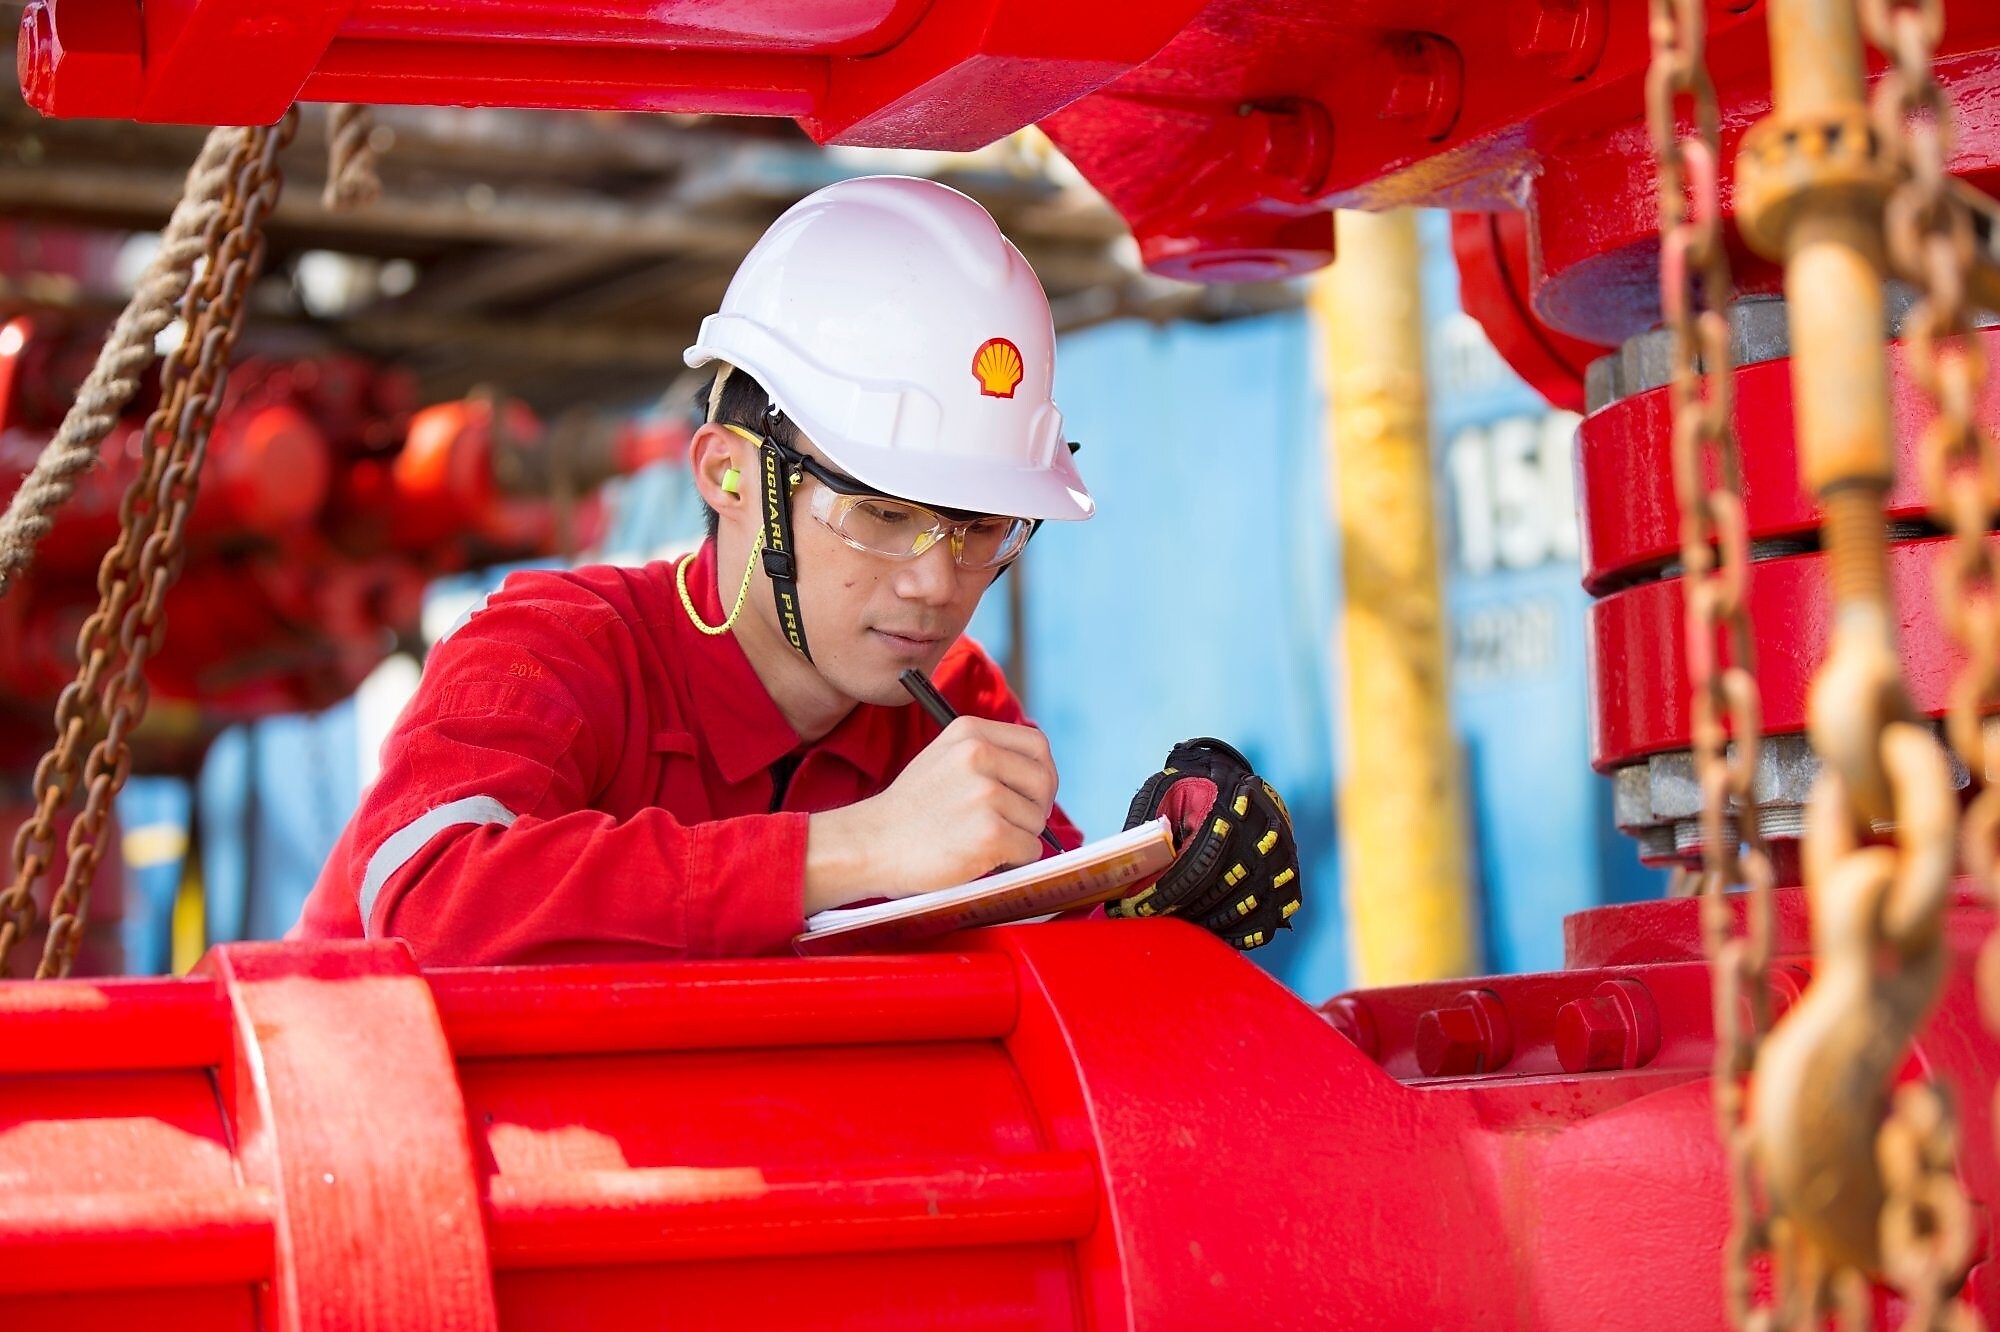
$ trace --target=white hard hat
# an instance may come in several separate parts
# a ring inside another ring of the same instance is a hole
[[[779,409],[845,473],[886,494],[949,509],[1056,520],[1088,519],[1096,507],[1072,462],[1052,393],[1054,334],[1046,295],[1026,260],[977,201],[934,181],[892,175],[849,179],[818,190],[788,209],[752,248],[684,357],[691,368],[719,360],[753,375]]]

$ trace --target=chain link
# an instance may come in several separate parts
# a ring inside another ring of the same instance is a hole
[[[99,604],[78,633],[78,675],[57,700],[55,743],[35,769],[34,814],[19,830],[12,846],[13,882],[0,897],[0,975],[14,947],[35,925],[34,885],[52,866],[56,816],[81,792],[84,804],[68,831],[64,880],[53,897],[37,978],[66,975],[75,959],[107,817],[130,771],[129,741],[150,700],[143,670],[164,636],[163,604],[185,558],[183,539],[214,417],[221,403],[229,360],[244,318],[248,290],[264,259],[264,225],[283,181],[275,157],[296,129],[296,112],[276,126],[244,130],[232,146],[222,202],[203,236],[204,266],[180,299],[179,318],[184,337],[161,367],[161,401],[142,429],[140,471],[120,502],[120,534],[99,566]]]
[[[1702,0],[1651,0],[1651,62],[1647,83],[1648,118],[1658,165],[1663,321],[1672,335],[1672,453],[1679,510],[1687,664],[1691,685],[1694,764],[1702,796],[1700,893],[1703,942],[1711,965],[1717,1038],[1713,1083],[1719,1133],[1728,1155],[1733,1221],[1725,1254],[1725,1293],[1730,1320],[1737,1329],[1769,1329],[1774,1312],[1756,1301],[1752,1268],[1771,1243],[1758,1208],[1752,1133],[1746,1119],[1747,1083],[1769,1015],[1767,974],[1771,949],[1774,873],[1763,838],[1754,788],[1761,742],[1761,703],[1749,617],[1750,551],[1734,410],[1735,375],[1728,313],[1733,297],[1719,194],[1719,120],[1715,91],[1705,63],[1705,13]],[[1739,936],[1728,888],[1746,885],[1746,931]],[[1692,108],[1693,134],[1682,135],[1678,113],[1684,99]]]
[[[1956,129],[1953,109],[1934,75],[1933,60],[1944,22],[1942,0],[1859,0],[1863,33],[1890,60],[1870,99],[1871,118],[1898,180],[1884,210],[1888,260],[1921,294],[1903,323],[1904,360],[1935,413],[1919,440],[1920,471],[1932,517],[1953,536],[1936,569],[1939,614],[1967,658],[1949,691],[1946,734],[1970,773],[1974,794],[1961,823],[1961,855],[1968,870],[1992,893],[2000,822],[2000,733],[1982,723],[1982,714],[2000,695],[2000,557],[1988,535],[2000,483],[2000,452],[1975,415],[1988,368],[1966,296],[1976,247],[1971,211],[1953,193],[1948,164]],[[1955,1173],[1955,1129],[1946,1095],[1932,1086],[1901,1087],[1877,1143],[1887,1193],[1882,1230],[1884,1268],[1911,1305],[1906,1327],[1926,1329],[1968,1326],[1973,1315],[1952,1300],[1971,1260],[1969,1206]]]

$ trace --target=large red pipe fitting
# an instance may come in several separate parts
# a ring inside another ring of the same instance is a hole
[[[417,625],[428,577],[422,566],[390,557],[346,557],[311,540],[272,550],[242,552],[227,560],[205,559],[189,564],[163,603],[167,631],[159,651],[149,658],[147,677],[153,700],[147,722],[133,743],[149,757],[142,767],[178,766],[180,755],[199,752],[216,728],[276,714],[322,710],[349,696],[392,648],[394,627]],[[0,699],[32,700],[41,713],[76,676],[78,634],[96,603],[94,584],[30,581],[0,601]],[[199,709],[199,724],[179,714]]]
[[[269,368],[253,361],[236,368],[212,428],[200,486],[184,531],[193,543],[227,534],[274,540],[309,528],[329,496],[334,461],[332,442],[301,404],[269,382]],[[0,327],[0,496],[13,492],[34,466],[88,371],[101,329],[79,327],[57,317],[17,315]],[[122,497],[139,472],[143,426],[158,394],[149,382],[99,448],[97,464],[82,473],[58,523],[37,546],[37,566],[43,575],[94,577],[99,562],[117,535]]]
[[[198,491],[183,532],[192,548],[211,542],[274,544],[306,532],[317,522],[331,492],[336,456],[357,442],[340,436],[356,428],[339,404],[338,383],[346,358],[330,358],[328,366],[252,358],[233,366],[209,435]],[[0,326],[0,496],[14,491],[36,463],[89,371],[104,329],[46,315],[18,315]],[[157,384],[149,377],[98,449],[97,463],[77,477],[74,493],[36,551],[37,578],[94,580],[99,563],[117,536],[124,493],[140,474],[144,426],[158,402]],[[396,376],[382,376],[386,386],[399,383]]]
[[[1695,902],[1681,900],[1576,918],[1570,971],[1353,994],[1317,1013],[1214,940],[1179,922],[1082,922],[974,932],[937,954],[890,958],[417,971],[399,942],[219,947],[189,978],[2,985],[0,1178],[0,1310],[21,1326],[60,1313],[65,1328],[152,1327],[639,1327],[815,1327],[902,1327],[940,1315],[980,1327],[1494,1327],[1674,1329],[1723,1321],[1712,1266],[1686,1257],[1715,1250],[1728,1226],[1728,1186],[1706,1083],[1713,1056]],[[1974,1032],[1972,982],[1957,969],[1917,1059],[1952,1086],[1967,1118],[1960,1169],[1981,1204],[2000,1186],[1987,1119],[2000,1048]],[[1415,1052],[1427,1016],[1465,1003],[1468,990],[1507,1031],[1507,1059],[1427,1074]],[[1951,916],[1951,948],[1968,959],[1991,914],[1968,906]],[[1782,977],[1805,948],[1796,893],[1783,895]],[[1342,1036],[1342,1012],[1377,1034],[1373,1053]],[[1970,1286],[1977,1307],[2000,1314],[1983,1267]],[[1152,1003],[1169,989],[1201,1004]]]
[[[419,617],[424,582],[435,574],[590,544],[603,532],[603,508],[594,493],[607,479],[684,452],[687,430],[679,420],[615,421],[578,414],[546,433],[525,407],[488,394],[415,412],[415,380],[356,358],[332,355],[291,361],[252,356],[234,365],[209,439],[201,484],[184,530],[188,563],[164,606],[171,630],[148,664],[156,717],[200,708],[198,723],[148,726],[136,738],[151,760],[179,764],[219,725],[280,712],[321,709],[348,695]],[[78,633],[95,602],[97,566],[117,536],[122,498],[139,471],[141,430],[159,395],[149,377],[39,547],[33,576],[0,602],[0,701],[45,708],[75,675]],[[90,367],[102,329],[37,312],[0,325],[0,496],[29,472]]]
[[[1332,208],[1444,207],[1471,212],[1524,212],[1533,233],[1524,285],[1536,324],[1583,342],[1612,346],[1659,323],[1654,149],[1645,121],[1647,14],[1640,0],[1457,0],[1413,14],[1240,0],[1190,23],[1150,61],[1045,120],[1044,127],[1073,163],[1128,218],[1149,265],[1171,277],[1237,281],[1318,266],[1333,257],[1327,215]],[[1939,45],[1938,76],[1960,113],[1952,170],[1985,187],[2000,181],[2000,13],[1993,6],[1960,6]],[[1739,135],[1770,109],[1766,7],[1735,2],[1710,6],[1706,51],[1720,106],[1725,209],[1734,199],[1729,176]],[[1331,151],[1299,170],[1299,155],[1267,152],[1252,128],[1259,118],[1303,107],[1328,126]],[[1728,241],[1739,290],[1775,294],[1781,273],[1743,248],[1731,232]],[[1554,349],[1495,339],[1541,363],[1526,376],[1540,384]]]
[[[213,427],[198,494],[184,531],[194,543],[225,536],[275,541],[309,528],[318,517],[331,491],[333,460],[329,442],[313,421],[289,403],[274,402],[221,413]],[[92,574],[120,531],[119,511],[125,492],[140,471],[141,424],[116,426],[101,448],[98,464],[81,474],[73,496],[37,549],[37,566],[43,575]],[[35,463],[49,437],[45,432],[0,431],[0,494],[12,493]]]
[[[1671,449],[1667,334],[1656,332],[1636,338],[1592,368],[1593,407],[1578,429],[1578,469],[1584,581],[1596,598],[1588,614],[1593,765],[1616,781],[1615,816],[1652,864],[1698,859],[1700,796],[1689,753],[1692,731]],[[1735,316],[1737,415],[1752,558],[1750,612],[1768,745],[1757,783],[1766,836],[1795,844],[1817,764],[1803,736],[1811,678],[1825,651],[1831,630],[1826,558],[1819,550],[1818,513],[1799,481],[1785,305],[1775,298],[1740,302]],[[1890,356],[1897,480],[1885,503],[1891,527],[1889,575],[1901,618],[1898,635],[1911,700],[1920,714],[1941,717],[1964,656],[1939,617],[1935,571],[1949,543],[1930,522],[1917,463],[1920,435],[1933,410],[1894,346]],[[2000,422],[2000,384],[1989,383],[1979,406],[1984,419]],[[2000,354],[2000,328],[1978,332],[1989,358]],[[1797,871],[1788,850],[1781,868]]]
[[[1586,405],[1586,379],[1589,366],[1612,349],[1563,334],[1542,322],[1532,310],[1532,266],[1527,215],[1516,211],[1453,214],[1450,240],[1459,276],[1459,305],[1483,328],[1496,351],[1513,370],[1552,405],[1565,411],[1582,412]]]
[[[570,478],[568,500],[554,500],[549,492],[517,496],[507,482],[522,470],[521,457],[547,458],[554,444],[533,412],[519,401],[483,395],[423,408],[412,416],[402,447],[386,459],[360,461],[343,476],[334,527],[344,543],[359,549],[390,549],[413,553],[438,551],[465,541],[490,548],[518,550],[554,549],[563,519],[556,503],[567,502],[571,546],[588,544],[602,532],[602,504],[590,493],[604,476]],[[553,481],[546,465],[536,469],[544,482]]]

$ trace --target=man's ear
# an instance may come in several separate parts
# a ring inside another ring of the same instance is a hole
[[[694,483],[702,499],[721,517],[750,512],[754,483],[751,451],[748,442],[720,425],[709,423],[701,426],[690,439],[689,457]]]

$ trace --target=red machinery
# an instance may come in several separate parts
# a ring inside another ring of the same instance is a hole
[[[308,359],[248,358],[233,368],[212,434],[202,487],[187,526],[188,565],[164,603],[171,630],[148,668],[153,708],[134,741],[143,767],[158,771],[191,769],[221,726],[262,716],[325,708],[347,696],[418,623],[425,584],[442,573],[551,553],[566,540],[585,545],[602,529],[599,483],[678,449],[683,428],[607,423],[557,447],[524,405],[487,396],[417,408],[414,381],[356,357],[335,355]],[[78,631],[97,600],[97,566],[118,532],[120,501],[139,466],[139,433],[157,395],[150,387],[132,404],[40,548],[32,575],[0,601],[0,775],[20,774],[0,787],[0,840],[8,841],[28,811],[26,775],[50,739],[48,719],[58,694],[75,676]],[[0,326],[0,495],[11,492],[31,467],[89,369],[103,331],[42,314],[17,316]],[[118,970],[119,893],[100,893],[80,965],[87,974]],[[575,497],[565,512],[550,496],[557,488]]]
[[[1568,971],[1347,995],[1313,1013],[1176,924],[1053,927],[982,937],[974,954],[900,962],[411,975],[393,951],[222,950],[204,980],[0,991],[24,1015],[18,1124],[0,1142],[9,1175],[52,1160],[51,1201],[9,1201],[29,1307],[78,1316],[65,1291],[105,1286],[104,1260],[125,1254],[138,1285],[194,1269],[217,1317],[254,1318],[243,1290],[269,1279],[263,1316],[282,1327],[359,1322],[328,1302],[354,1299],[415,1324],[448,1307],[468,1325],[674,1322],[1177,1326],[1715,1327],[1726,1192],[1706,1081],[1714,1039],[1689,902],[1587,912],[1571,921]],[[1258,0],[1076,6],[1037,1],[638,4],[34,0],[20,33],[23,88],[49,114],[268,123],[294,98],[787,114],[824,142],[967,148],[1035,120],[1130,221],[1148,265],[1168,275],[1221,281],[1301,272],[1331,257],[1330,208],[1424,204],[1525,219],[1460,224],[1468,299],[1505,355],[1555,399],[1588,397],[1581,449],[1598,766],[1618,780],[1618,816],[1653,860],[1686,860],[1696,825],[1659,314],[1653,148],[1643,119],[1647,13],[1638,0],[1321,4]],[[1772,763],[1768,824],[1785,878],[1813,758],[1796,736],[1825,630],[1817,518],[1797,486],[1779,274],[1732,238],[1736,331],[1759,643]],[[1965,1120],[1957,1168],[1980,1210],[1972,1300],[1997,1319],[1989,1209],[2000,1192],[1989,1101],[2000,1058],[1977,1018],[1968,963],[1993,914],[1967,900],[1949,918],[1953,974],[1904,1071],[1943,1081]],[[1959,114],[1953,172],[1990,191],[2000,151],[2000,9],[1956,3],[1935,64]],[[1927,609],[1937,542],[1906,488],[1890,498],[1903,658],[1918,708],[1934,715],[1960,658]],[[1725,162],[1772,100],[1762,3],[1708,6]],[[1779,1001],[1809,983],[1798,893],[1783,894]],[[118,1122],[168,1123],[170,1138],[114,1155]],[[1905,400],[1898,424],[1904,476],[1923,406]],[[386,1016],[357,1030],[346,1015],[379,991]],[[87,1180],[70,1153],[121,1163]]]
[[[14,1326],[248,1328],[978,1327],[1679,1329],[1720,1325],[1716,1271],[1728,1199],[1706,1086],[1710,1057],[1708,983],[1689,900],[1590,912],[1571,921],[1570,971],[1363,993],[1332,1001],[1324,1020],[1215,941],[1178,922],[1054,925],[963,935],[962,951],[879,959],[416,971],[401,944],[222,946],[188,979],[39,982],[6,987],[0,1079],[0,1307]],[[1929,1073],[1990,1087],[2000,1050],[1948,1024],[1919,1048]],[[1991,1181],[1996,1169],[1985,1122],[1968,1125],[1967,1173]],[[1986,923],[1967,911],[1952,926],[1962,956]],[[1982,1266],[1973,1294],[1990,1318],[2000,1303]],[[1801,952],[1800,920],[1788,914],[1781,957]],[[1805,978],[1788,964],[1775,977],[1782,999]],[[1971,1003],[1961,976],[1946,1008]]]
[[[572,511],[564,516],[551,498],[552,449],[540,424],[522,404],[484,397],[418,408],[411,379],[352,356],[300,360],[247,359],[233,368],[211,438],[204,482],[187,526],[188,566],[165,605],[172,628],[148,678],[164,705],[198,705],[213,726],[277,712],[321,709],[347,696],[385,655],[394,636],[415,629],[425,583],[442,573],[543,555],[555,549],[561,523],[579,546],[595,539],[603,524],[596,486],[676,449],[681,427],[607,426],[568,462]],[[0,601],[0,705],[41,717],[74,674],[76,630],[96,600],[97,565],[118,531],[118,505],[138,465],[139,431],[154,403],[144,393],[125,415],[41,548],[32,580]],[[0,494],[11,490],[28,471],[88,368],[102,329],[67,327],[46,317],[20,316],[0,327]],[[20,763],[40,735],[0,748],[0,763]]]

